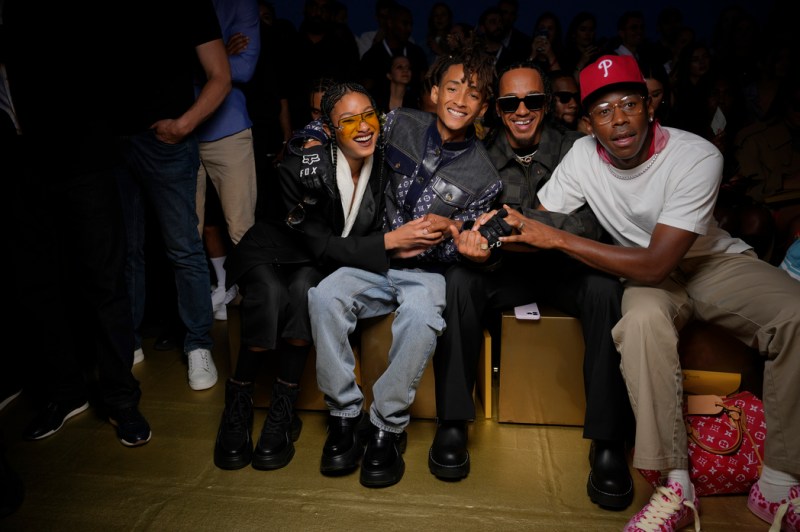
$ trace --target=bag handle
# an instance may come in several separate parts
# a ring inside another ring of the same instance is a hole
[[[739,451],[743,441],[743,434],[747,429],[744,417],[741,408],[735,405],[727,406],[722,401],[714,404],[722,409],[721,415],[727,415],[731,428],[737,430],[737,439],[731,447],[726,449],[715,449],[702,442],[697,431],[689,422],[687,417],[686,424],[688,437],[692,441],[699,447],[708,452],[720,455],[730,455]]]

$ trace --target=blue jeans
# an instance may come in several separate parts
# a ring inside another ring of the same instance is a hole
[[[351,418],[358,416],[362,409],[364,397],[356,382],[355,373],[355,358],[349,340],[356,327],[358,319],[382,316],[395,311],[395,317],[392,327],[393,340],[388,357],[388,367],[372,388],[374,399],[370,409],[370,418],[373,424],[383,430],[399,433],[408,425],[410,418],[409,409],[413,402],[418,384],[436,346],[437,337],[443,332],[445,325],[442,315],[445,304],[445,281],[443,275],[416,270],[391,270],[382,274],[349,267],[342,267],[327,277],[317,286],[309,290],[309,310],[317,360],[317,381],[332,415]]]
[[[211,349],[212,344],[211,333],[213,314],[210,295],[210,275],[203,245],[197,226],[196,201],[197,173],[199,166],[199,152],[197,140],[192,136],[177,144],[167,144],[158,140],[151,130],[120,138],[123,159],[116,172],[122,201],[128,242],[126,277],[136,331],[136,347],[142,346],[140,328],[145,310],[145,258],[144,254],[145,220],[144,202],[151,206],[159,224],[168,259],[173,266],[177,291],[178,311],[187,331],[184,343],[184,352],[199,348]]]

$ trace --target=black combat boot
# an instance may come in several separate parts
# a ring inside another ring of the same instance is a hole
[[[253,403],[252,398],[254,387],[252,383],[239,383],[228,379],[226,383],[225,398],[225,406],[214,449],[214,463],[220,469],[233,470],[242,468],[250,463],[252,459],[253,447],[251,434],[253,421]]]
[[[289,386],[276,380],[273,386],[270,408],[253,455],[252,465],[255,469],[264,470],[270,470],[282,468],[289,464],[295,453],[293,442],[298,439],[302,428],[302,421],[294,414],[294,407],[300,388],[296,386]]]

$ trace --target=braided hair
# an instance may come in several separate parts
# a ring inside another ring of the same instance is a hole
[[[329,147],[333,170],[336,171],[337,165],[337,148],[338,146],[335,133],[337,126],[333,124],[331,116],[335,105],[345,96],[350,93],[357,93],[365,95],[368,99],[373,109],[379,113],[377,105],[373,97],[366,88],[359,84],[354,82],[341,82],[328,87],[324,93],[320,104],[322,113],[321,120],[331,133]],[[384,141],[382,128],[379,128],[374,157],[373,169],[375,164],[380,164],[380,173],[379,178],[382,183],[383,179]],[[381,124],[384,118],[379,115]]]

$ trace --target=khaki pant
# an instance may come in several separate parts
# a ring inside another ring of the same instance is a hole
[[[677,347],[679,330],[692,318],[720,325],[749,346],[756,347],[765,358],[763,393],[767,431],[764,461],[772,468],[796,475],[800,474],[800,335],[800,284],[784,271],[756,258],[752,251],[741,254],[720,254],[683,260],[677,270],[659,286],[653,287],[626,282],[622,305],[623,317],[611,332],[621,356],[621,367],[637,422],[634,467],[653,470],[688,469],[687,436],[682,414],[682,377]]]
[[[201,165],[198,172],[196,200],[197,204],[198,226],[201,236],[204,223],[206,186],[206,174],[210,178],[219,196],[231,240],[235,246],[255,221],[255,212],[257,195],[255,162],[251,129],[247,129],[238,133],[210,142],[200,142]]]

